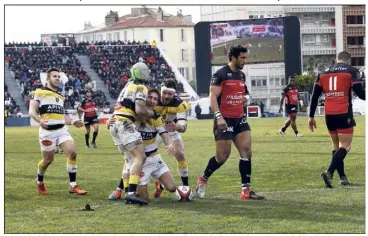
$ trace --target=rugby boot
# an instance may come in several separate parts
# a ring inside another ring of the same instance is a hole
[[[144,200],[139,197],[139,194],[138,194],[135,192],[131,194],[125,194],[125,200],[126,204],[132,204],[147,205],[148,203],[148,202]]]
[[[111,200],[117,200],[121,199],[122,191],[123,190],[117,190],[113,191],[109,196],[108,199]]]
[[[201,174],[198,178],[196,190],[197,196],[200,198],[204,198],[206,189],[207,182],[208,181],[203,178],[203,174]]]
[[[160,186],[161,182],[158,180],[156,180],[155,183],[155,189],[153,193],[154,198],[159,198],[161,195],[163,191],[164,190],[160,188]]]
[[[328,188],[333,188],[331,178],[331,174],[327,171],[325,171],[321,173],[321,176],[325,184],[325,187]]]
[[[340,176],[340,185],[351,185],[351,181],[350,183],[346,176],[342,176],[341,178]]]
[[[38,182],[36,178],[36,182],[39,194],[43,195],[47,195],[48,193],[47,189],[46,188],[44,183],[42,182]]]
[[[83,195],[87,193],[87,191],[82,189],[77,185],[76,185],[73,187],[70,186],[69,189],[69,193],[79,195]]]
[[[286,136],[285,132],[284,132],[281,130],[279,130],[278,134],[284,137]]]
[[[253,191],[252,190],[250,187],[245,187],[247,188],[243,188],[241,193],[240,195],[240,199],[243,200],[263,200],[264,198],[264,197],[257,194]]]
[[[95,142],[92,142],[91,144],[93,148],[97,148],[97,146]]]

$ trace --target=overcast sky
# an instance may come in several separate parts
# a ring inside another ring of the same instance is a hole
[[[5,6],[5,42],[18,41],[40,41],[40,35],[46,33],[72,33],[83,30],[85,20],[90,22],[95,26],[103,23],[105,15],[111,10],[118,11],[120,17],[130,13],[132,6]],[[161,6],[163,10],[171,14],[176,15],[178,8],[182,9],[184,15],[192,15],[193,22],[196,23],[200,20],[200,6]],[[156,6],[147,6],[151,8]]]

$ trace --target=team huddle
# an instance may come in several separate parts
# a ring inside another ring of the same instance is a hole
[[[168,154],[176,157],[178,172],[181,178],[180,191],[189,191],[188,166],[184,151],[184,146],[181,135],[187,130],[187,112],[190,107],[189,102],[179,97],[176,90],[176,82],[173,78],[165,80],[160,89],[149,89],[146,85],[150,80],[150,70],[146,64],[138,62],[131,69],[131,77],[118,97],[113,114],[106,123],[113,142],[123,157],[124,165],[121,178],[115,190],[107,198],[114,201],[123,198],[127,204],[147,205],[149,201],[148,186],[151,177],[156,181],[153,196],[159,198],[164,190],[174,193],[179,189],[169,168],[159,153],[160,147],[163,143]],[[202,174],[198,176],[195,192],[189,192],[188,199],[204,198],[208,181],[211,175],[224,164],[230,155],[232,142],[240,153],[239,168],[241,184],[240,200],[254,199],[260,200],[265,198],[254,191],[251,186],[252,153],[251,144],[251,130],[247,120],[245,108],[249,98],[245,75],[242,71],[248,51],[244,46],[236,45],[229,50],[229,63],[214,74],[210,86],[210,103],[214,116],[213,132],[216,146],[216,154],[209,161]],[[64,111],[64,97],[56,92],[60,81],[59,69],[52,68],[47,71],[47,83],[45,87],[36,90],[30,104],[30,116],[40,124],[39,133],[39,140],[43,158],[39,163],[36,181],[39,193],[44,195],[48,194],[43,178],[48,166],[53,162],[56,147],[60,147],[67,156],[67,168],[70,183],[69,192],[80,195],[88,193],[76,183],[77,163],[77,156],[73,139],[69,133],[67,125],[86,128],[86,146],[97,148],[96,141],[99,129],[96,109],[90,90],[78,110],[84,113],[84,123],[79,119],[71,119]],[[326,97],[326,122],[333,144],[333,156],[329,168],[321,174],[326,187],[332,188],[332,177],[335,169],[340,176],[341,184],[346,185],[350,183],[345,175],[343,160],[351,147],[353,130],[355,123],[352,112],[351,93],[352,88],[359,98],[365,100],[365,90],[360,83],[358,70],[349,65],[350,55],[346,52],[341,52],[337,58],[339,62],[318,75],[312,96],[309,114],[309,128],[313,131],[316,127],[314,115],[319,97],[323,91]],[[295,78],[290,76],[288,85],[284,90],[280,107],[280,113],[285,98],[285,109],[289,118],[278,134],[285,136],[286,129],[291,125],[297,138],[303,135],[298,132],[295,122],[298,104],[303,105],[294,82]],[[94,128],[92,142],[89,144],[90,126]]]

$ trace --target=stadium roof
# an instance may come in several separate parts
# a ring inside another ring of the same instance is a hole
[[[79,34],[95,32],[111,31],[116,30],[132,28],[149,27],[194,27],[194,22],[189,22],[182,16],[176,16],[163,12],[163,19],[159,21],[158,13],[158,9],[152,8],[146,8],[146,14],[135,15],[131,14],[125,15],[119,18],[119,21],[113,24],[109,25],[102,24],[98,26],[88,29],[77,32],[76,34]]]

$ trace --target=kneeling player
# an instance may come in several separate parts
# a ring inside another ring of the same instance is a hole
[[[336,169],[340,177],[340,184],[345,185],[350,184],[344,172],[344,159],[351,148],[355,123],[353,116],[352,101],[352,89],[360,99],[365,100],[365,90],[362,85],[362,79],[358,69],[348,64],[351,59],[350,53],[343,51],[338,54],[337,59],[337,63],[319,74],[315,83],[310,103],[309,120],[308,125],[312,132],[316,126],[316,122],[314,118],[315,111],[317,107],[318,99],[322,92],[325,94],[325,118],[326,124],[332,140],[333,151],[332,149],[332,159],[330,165],[327,170],[321,173],[321,176],[327,188],[332,188],[332,177]]]
[[[176,188],[173,177],[167,166],[157,151],[158,147],[156,141],[157,133],[161,136],[169,154],[174,154],[174,149],[172,144],[170,144],[170,137],[164,127],[163,118],[156,113],[153,118],[135,122],[135,124],[142,137],[144,144],[145,153],[147,157],[143,166],[137,190],[138,195],[144,200],[148,200],[147,186],[150,176],[160,180],[168,191],[175,192]],[[118,146],[119,151],[125,156],[125,163],[123,172],[123,176],[117,188],[109,197],[110,200],[121,199],[122,189],[129,184],[129,171],[133,162],[133,158],[119,145],[119,142],[113,134],[114,143]],[[153,110],[153,107],[158,104],[159,92],[153,89],[148,92],[147,107]],[[115,117],[111,117],[108,122],[108,127],[115,123]]]

